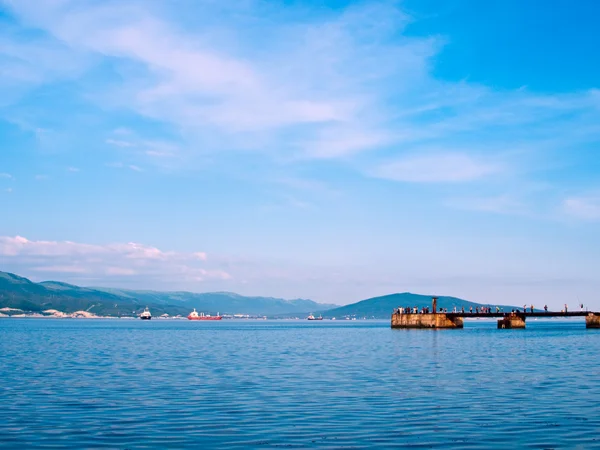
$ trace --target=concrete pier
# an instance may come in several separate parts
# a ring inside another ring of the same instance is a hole
[[[596,328],[600,329],[600,315],[599,315],[591,313],[586,317],[586,328]]]
[[[498,329],[522,329],[526,328],[525,317],[521,315],[517,314],[509,314],[498,321]]]
[[[450,316],[448,314],[440,313],[435,314],[431,313],[425,314],[417,314],[411,313],[407,314],[393,313],[391,324],[392,328],[426,328],[449,329],[462,329],[464,326],[464,322],[462,317]]]
[[[441,307],[437,313],[437,298],[433,296],[431,311],[428,306],[420,308],[416,307],[398,308],[393,312],[391,319],[391,328],[459,329],[463,329],[464,325],[464,318],[498,318],[498,329],[526,329],[526,317],[547,318],[563,318],[586,317],[586,329],[600,329],[600,312],[588,311],[574,311],[537,311],[532,308],[514,309],[510,312],[501,312],[496,307],[496,312],[492,311],[491,307],[485,306],[486,310],[477,308],[475,312],[457,311],[448,312]]]

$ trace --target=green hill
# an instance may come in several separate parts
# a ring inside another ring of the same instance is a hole
[[[108,315],[112,316],[131,315],[139,312],[147,305],[141,304],[136,298],[124,298],[117,295],[58,282],[51,282],[35,283],[25,278],[10,273],[0,272],[0,308],[8,307],[22,310],[26,312],[39,312],[49,309],[54,309],[68,313],[83,310],[99,315]],[[156,308],[155,314],[162,314],[167,312],[167,308]],[[185,314],[187,309],[181,307],[177,310],[178,314]],[[169,308],[171,314],[177,311]]]
[[[149,307],[154,316],[165,314],[174,315],[187,315],[193,308],[206,313],[265,315],[270,316],[300,313],[306,311],[322,311],[336,306],[331,304],[320,304],[306,299],[289,300],[267,297],[247,297],[227,292],[205,293],[144,291],[107,288],[87,288],[56,281],[50,281],[35,283],[25,278],[10,273],[0,272],[0,308],[15,308],[28,312],[39,312],[49,309],[54,309],[67,313],[82,310],[99,315],[117,316],[139,314],[145,306]]]
[[[354,316],[358,318],[367,318],[388,319],[394,310],[399,307],[416,307],[421,308],[427,306],[431,307],[432,303],[432,296],[409,293],[397,293],[389,295],[367,299],[353,304],[335,308],[322,312],[323,317],[329,318],[334,317],[338,318],[346,316]],[[437,302],[438,308],[447,308],[448,311],[452,311],[455,306],[459,309],[464,306],[466,311],[471,307],[475,310],[476,307],[487,306],[494,308],[498,306],[505,311],[510,311],[514,306],[483,304],[472,302],[458,298],[445,296],[439,296]]]
[[[322,304],[303,299],[290,300],[268,297],[248,297],[228,292],[196,293],[182,291],[166,292],[109,288],[95,288],[81,287],[57,281],[50,281],[35,283],[25,278],[10,273],[0,272],[0,308],[15,308],[28,312],[39,312],[49,309],[54,309],[68,313],[82,310],[105,316],[129,316],[140,313],[147,305],[154,316],[165,314],[173,315],[187,315],[193,308],[208,314],[243,314],[284,318],[293,316],[304,317],[310,312],[321,315],[325,318],[351,316],[359,318],[369,318],[388,319],[393,311],[397,307],[431,306],[431,296],[408,293],[393,294],[364,300],[353,304],[340,307],[330,304]],[[469,307],[498,306],[476,303],[454,297],[440,296],[438,300],[438,307],[452,310],[455,306],[459,309],[464,306],[467,311]],[[502,305],[498,305],[506,311],[510,311],[514,307]]]

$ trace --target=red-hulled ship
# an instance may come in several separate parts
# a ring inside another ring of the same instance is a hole
[[[217,312],[217,315],[215,316],[208,315],[204,315],[204,313],[197,313],[195,307],[194,310],[188,315],[188,319],[191,320],[222,320],[222,318]]]

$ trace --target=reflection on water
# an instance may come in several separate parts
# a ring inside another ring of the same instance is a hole
[[[466,322],[464,330],[391,330],[388,322],[318,322],[223,321],[218,324],[178,321],[56,320],[0,320],[0,447],[142,448],[147,447],[296,448],[388,448],[393,446],[495,448],[525,447],[538,448],[600,448],[600,330],[586,330],[583,322],[529,321],[527,330],[495,330],[495,322]]]

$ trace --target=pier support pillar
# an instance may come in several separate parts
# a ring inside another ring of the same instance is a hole
[[[586,318],[586,328],[595,328],[600,329],[600,315],[596,315],[592,313],[590,313]]]
[[[499,320],[498,321],[498,329],[522,329],[526,328],[525,317],[515,314],[510,314]]]
[[[464,322],[462,317],[455,317],[455,316],[442,313],[438,314],[402,314],[395,313],[392,315],[391,326],[393,328],[414,328],[418,329],[422,328],[433,329],[462,329],[464,326]]]

